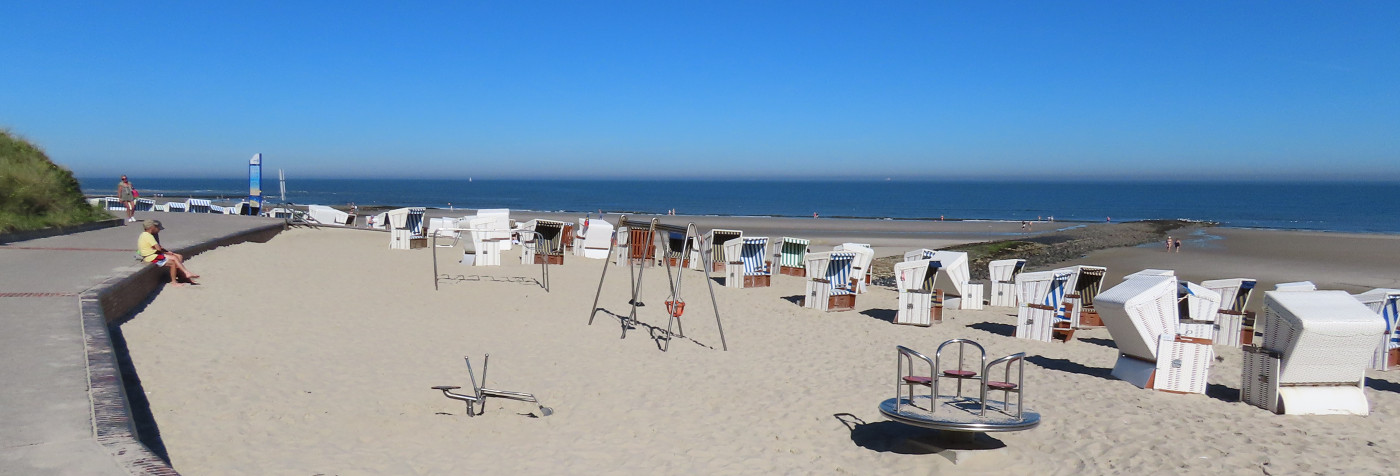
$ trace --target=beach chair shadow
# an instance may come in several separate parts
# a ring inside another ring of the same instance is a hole
[[[898,313],[896,310],[886,309],[870,309],[859,312],[860,314],[879,320],[892,323],[894,322]]]
[[[1374,390],[1394,392],[1400,393],[1400,383],[1393,382],[1381,379],[1367,378],[1366,381],[1366,386]]]
[[[803,305],[804,296],[799,294],[799,295],[784,296],[782,299],[791,303],[799,306]]]
[[[859,446],[876,452],[915,455],[936,454],[950,449],[961,450],[988,450],[1006,447],[1005,443],[998,439],[980,433],[971,442],[961,442],[947,438],[938,430],[920,428],[891,421],[883,421],[868,423],[850,413],[839,413],[832,415],[850,431],[852,442]]]
[[[1008,337],[1013,337],[1015,333],[1015,326],[1007,324],[988,322],[982,322],[970,325],[968,327],[998,335]]]
[[[1240,401],[1240,390],[1236,388],[1232,388],[1220,384],[1208,383],[1205,394],[1209,397],[1225,402],[1231,403]]]
[[[1065,359],[1054,359],[1041,356],[1028,356],[1026,361],[1046,369],[1101,378],[1107,380],[1119,380],[1111,376],[1111,368],[1103,368],[1089,367],[1082,364]]]
[[[1117,348],[1116,343],[1112,339],[1096,338],[1088,338],[1082,337],[1078,340],[1085,342],[1109,348]]]

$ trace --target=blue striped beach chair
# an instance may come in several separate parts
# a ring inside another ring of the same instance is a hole
[[[194,199],[192,198],[187,200],[186,205],[186,212],[191,213],[210,213],[212,204],[210,200],[206,199]]]
[[[155,207],[155,201],[152,199],[142,198],[138,198],[135,202],[134,207],[135,211],[154,211]]]
[[[807,253],[805,266],[809,274],[806,294],[804,300],[804,307],[825,311],[854,309],[856,293],[855,284],[852,280],[852,268],[858,253],[843,251]]]
[[[1061,305],[1072,271],[1066,268],[1056,270],[1021,274],[1017,276],[1017,292],[1019,301],[1016,337],[1048,342],[1057,339],[1068,341],[1073,333],[1058,329],[1068,329],[1068,321],[1064,317]],[[1063,318],[1065,324],[1059,325]]]
[[[1386,328],[1372,361],[1371,368],[1376,370],[1387,371],[1396,366],[1400,366],[1400,313],[1400,289],[1376,289],[1353,296],[1384,319]]]
[[[766,261],[768,237],[743,237],[737,240],[731,240],[725,244],[725,254],[730,260],[725,270],[725,286],[734,288],[765,287],[771,285],[771,263]]]
[[[187,211],[189,206],[184,202],[168,202],[164,204],[166,208],[166,212],[178,213],[182,213]]]
[[[390,249],[404,249],[423,248],[427,246],[425,221],[424,216],[426,209],[421,207],[395,209],[386,214],[390,232],[391,240]]]
[[[806,277],[805,261],[804,259],[809,246],[809,240],[789,237],[783,237],[779,255],[780,274],[801,277]]]

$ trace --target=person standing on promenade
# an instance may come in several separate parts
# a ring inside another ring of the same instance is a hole
[[[163,248],[160,244],[157,235],[164,228],[159,220],[144,220],[143,225],[144,230],[138,238],[138,253],[144,262],[152,263],[159,267],[164,266],[170,269],[172,286],[184,286],[178,282],[178,273],[183,273],[191,284],[198,284],[193,280],[200,276],[193,274],[183,265],[183,256]]]
[[[125,207],[127,216],[125,222],[134,222],[134,211],[135,191],[128,179],[126,175],[122,175],[117,188],[117,195],[120,202]]]

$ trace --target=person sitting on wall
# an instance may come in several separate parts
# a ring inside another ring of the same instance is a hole
[[[178,273],[183,273],[190,284],[197,284],[193,279],[201,277],[191,273],[183,264],[183,256],[164,248],[160,245],[157,235],[164,228],[159,220],[144,220],[143,225],[144,230],[138,238],[138,253],[144,262],[152,263],[159,267],[162,266],[170,268],[171,282],[173,286],[184,286],[178,280]]]

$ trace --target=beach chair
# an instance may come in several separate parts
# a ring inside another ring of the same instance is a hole
[[[602,219],[581,218],[576,232],[582,243],[574,248],[575,255],[590,259],[607,259],[613,236],[614,225]]]
[[[1102,322],[1094,307],[1094,299],[1099,293],[1106,274],[1106,268],[1097,266],[1078,265],[1069,267],[1075,271],[1066,284],[1067,290],[1065,296],[1064,313],[1072,329],[1081,329],[1103,326]]]
[[[1218,328],[1215,344],[1236,347],[1252,343],[1254,331],[1254,313],[1245,310],[1257,281],[1251,278],[1230,278],[1224,279],[1202,281],[1200,285],[1222,295],[1216,320]]]
[[[499,266],[503,241],[509,241],[509,238],[500,238],[500,230],[493,227],[500,225],[497,219],[489,217],[475,217],[468,220],[467,225],[471,239],[471,244],[464,253],[463,263],[478,266]],[[467,254],[474,256],[470,260],[466,259]]]
[[[106,210],[115,211],[125,211],[125,206],[121,203],[119,198],[115,197],[102,197],[88,200],[90,205],[101,207]]]
[[[392,210],[387,213],[387,225],[390,231],[390,249],[400,249],[405,250],[410,249],[423,248],[427,246],[426,223],[424,219],[425,207],[409,207]]]
[[[852,266],[852,279],[855,280],[855,292],[858,294],[864,294],[871,279],[870,270],[874,257],[874,250],[868,244],[858,243],[844,243],[835,247],[833,251],[856,252],[856,259]]]
[[[1098,309],[1104,323],[1120,353],[1110,375],[1143,388],[1175,393],[1205,393],[1209,367],[1215,356],[1210,339],[1178,335],[1180,325],[1178,293],[1179,284],[1174,276],[1143,275],[1130,277],[1098,295]]]
[[[1019,303],[1016,290],[1016,276],[1020,274],[1027,261],[1023,259],[992,260],[989,264],[989,275],[991,282],[991,294],[990,305],[996,307],[1017,307]]]
[[[1400,324],[1400,289],[1374,289],[1369,291],[1355,295],[1355,298],[1369,309],[1381,316],[1387,325],[1371,362],[1371,368],[1380,371],[1387,371],[1396,366],[1400,366]]]
[[[527,222],[522,228],[525,232],[521,234],[523,249],[521,255],[521,264],[543,264],[562,265],[564,257],[563,237],[566,224],[560,221],[541,219],[534,219]]]
[[[140,211],[147,212],[155,210],[155,202],[153,199],[143,198],[139,198],[135,200],[134,207],[134,211]]]
[[[934,287],[936,275],[940,266],[940,262],[930,259],[918,259],[895,263],[894,270],[898,295],[898,306],[894,323],[906,325],[928,326],[935,322],[941,322],[943,302],[943,291]]]
[[[982,309],[982,285],[970,283],[970,272],[968,266],[968,256],[966,252],[944,251],[939,251],[927,249],[918,249],[904,253],[904,261],[908,262],[920,260],[934,260],[937,264],[932,268],[938,272],[928,277],[930,284],[936,284],[938,274],[943,276],[945,281],[952,285],[954,291],[958,297],[958,309]],[[938,291],[938,296],[945,296],[944,292]],[[942,297],[937,300],[943,302]]]
[[[693,251],[699,248],[699,238],[694,236],[688,236],[686,232],[675,230],[669,231],[661,231],[664,242],[662,252],[668,266],[679,269],[690,268]]]
[[[183,213],[187,212],[188,206],[186,202],[168,202],[164,204],[166,209],[164,211],[172,213]]]
[[[1324,414],[1368,415],[1369,405],[1364,391],[1366,371],[1376,352],[1376,346],[1386,329],[1386,321],[1347,292],[1304,290],[1295,291],[1269,291],[1264,296],[1264,333],[1261,345],[1244,346],[1240,396],[1243,402],[1280,414],[1318,415]]]
[[[810,240],[783,236],[779,252],[778,261],[780,265],[779,274],[801,277],[806,277],[805,261],[804,258],[810,244]]]
[[[512,249],[513,245],[511,239],[513,225],[510,219],[510,209],[477,209],[476,218],[481,218],[490,220],[489,230],[488,235],[484,239],[497,243],[502,251],[508,251]]]
[[[1075,272],[1068,267],[1054,270],[1018,274],[1016,278],[1017,299],[1020,303],[1018,307],[1017,327],[1015,337],[1048,342],[1055,340],[1066,342],[1072,338],[1074,330],[1063,315],[1062,308],[1063,299],[1069,281]]]
[[[825,311],[844,311],[854,309],[856,293],[852,275],[852,266],[857,257],[855,252],[832,252],[806,253],[804,267],[809,272],[806,293],[804,299],[804,307]]]
[[[340,225],[345,226],[353,224],[354,217],[350,214],[328,206],[318,205],[307,205],[307,215],[316,223],[326,225]],[[440,219],[434,218],[433,220],[440,226]]]
[[[723,272],[728,261],[724,251],[724,244],[731,240],[742,238],[742,230],[713,229],[703,235],[700,248],[692,258],[692,264],[697,270],[699,266],[710,266],[710,272]],[[709,262],[701,262],[700,256],[708,256]]]
[[[1180,323],[1177,331],[1178,335],[1207,339],[1214,343],[1217,338],[1219,326],[1217,320],[1221,297],[1219,293],[1194,283],[1178,279],[1178,314],[1180,318]]]
[[[189,198],[186,203],[186,212],[191,213],[211,213],[211,201],[207,199],[197,199]]]
[[[768,237],[742,237],[736,240],[731,240],[725,243],[725,255],[729,261],[725,269],[725,286],[733,288],[768,287],[771,283],[771,262],[767,260]]]

